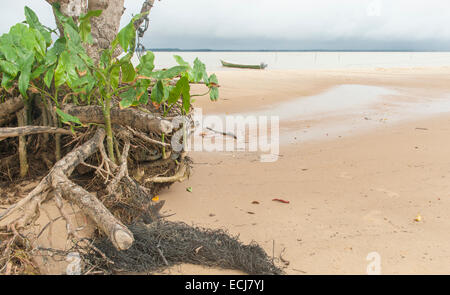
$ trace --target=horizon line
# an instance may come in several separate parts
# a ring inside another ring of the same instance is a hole
[[[444,50],[426,50],[404,49],[369,49],[365,50],[353,49],[338,49],[334,50],[328,49],[310,49],[306,50],[302,49],[294,49],[290,50],[284,49],[200,49],[191,49],[169,48],[150,48],[145,51],[162,52],[450,52],[450,49]]]

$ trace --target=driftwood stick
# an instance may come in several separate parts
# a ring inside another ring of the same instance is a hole
[[[155,115],[143,112],[132,108],[122,109],[115,107],[111,109],[111,120],[112,124],[131,126],[132,128],[146,132],[152,132],[169,134],[173,131],[173,127],[172,123]],[[63,111],[71,115],[79,118],[81,122],[86,123],[104,124],[104,120],[102,108],[101,106],[76,106],[68,104],[64,107]]]
[[[67,129],[45,126],[24,126],[22,127],[0,128],[0,139],[2,139],[10,137],[16,137],[30,135],[34,134],[51,133],[55,133],[71,135],[73,133],[69,130],[65,130]]]

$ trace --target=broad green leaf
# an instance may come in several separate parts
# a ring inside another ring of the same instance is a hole
[[[219,97],[219,89],[217,87],[213,87],[212,89],[211,87],[210,96],[210,100],[213,101],[217,101]]]
[[[17,66],[13,63],[8,61],[2,60],[0,60],[0,68],[1,70],[9,75],[14,78],[17,74],[19,70]]]
[[[92,44],[93,41],[91,33],[91,23],[90,19],[93,17],[98,17],[102,14],[102,10],[92,10],[87,13],[88,14],[83,14],[80,16],[79,23],[80,23],[79,28],[80,34],[82,41],[87,43]]]
[[[75,29],[71,26],[67,24],[64,24],[64,31],[65,37],[68,43],[68,45],[71,45],[70,43],[74,43],[72,45],[74,45],[74,48],[82,48],[81,38],[79,33],[78,33],[76,29]]]
[[[167,92],[165,89],[164,85],[161,80],[158,80],[158,81],[154,87],[152,89],[151,95],[151,99],[152,101],[157,103],[160,104],[165,100]]]
[[[45,75],[44,77],[44,81],[45,85],[49,88],[51,87],[51,85],[55,71],[56,65],[52,65],[48,70]]]
[[[103,68],[107,68],[110,64],[111,60],[111,50],[106,49],[106,50],[103,51],[100,58],[100,64]]]
[[[54,44],[52,48],[48,50],[45,59],[45,65],[48,66],[55,64],[58,60],[58,56],[66,49],[66,42],[65,38],[59,38]]]
[[[136,92],[137,94],[136,99],[141,105],[145,105],[147,104],[149,99],[148,90],[151,84],[151,81],[149,80],[138,80],[136,83]]]
[[[126,63],[121,66],[122,72],[122,82],[124,82],[126,83],[134,81],[136,74],[135,70],[132,64],[129,62],[130,63]]]
[[[120,67],[116,66],[112,68],[110,74],[110,79],[111,85],[114,89],[118,88],[119,82],[120,71]]]
[[[19,81],[18,82],[19,86],[19,90],[22,95],[24,98],[28,98],[27,94],[27,90],[29,85],[30,78],[32,65],[34,61],[34,56],[33,54],[29,54],[25,59],[23,63],[20,65],[20,69],[21,73],[19,77]]]
[[[219,88],[211,85],[214,85],[212,84],[218,85],[218,80],[216,74],[213,74],[209,77],[209,81],[211,89],[210,94],[210,98],[213,102],[214,101],[218,100],[219,96]]]
[[[179,65],[189,67],[190,69],[190,64],[188,62],[184,61],[184,60],[181,56],[177,55],[174,55],[174,58]]]
[[[46,29],[44,27],[40,22],[36,14],[27,6],[25,6],[25,12],[26,20],[28,24],[30,27],[35,29],[40,32],[40,33],[43,37],[45,41],[47,46],[50,46],[52,42],[51,33]]]
[[[127,108],[133,105],[136,100],[136,91],[134,88],[130,88],[130,89],[125,92],[124,92],[119,95],[122,99],[119,104],[121,108]]]
[[[188,85],[182,89],[182,99],[183,97],[182,104],[183,108],[186,113],[189,113],[191,105],[190,88],[190,84],[186,84]]]
[[[131,21],[129,24],[119,31],[118,36],[117,34],[117,39],[124,52],[128,53],[129,49],[134,50],[134,46],[136,35],[134,24]]]
[[[19,23],[10,28],[9,34],[14,45],[18,47],[15,49],[18,49],[24,51],[33,51],[35,47],[36,43],[36,40],[34,34],[33,29],[28,28],[27,26],[22,23]]]
[[[15,47],[14,47],[12,42],[8,42],[10,41],[10,36],[4,35],[0,37],[0,52],[5,56],[6,60],[7,60],[11,62],[17,62],[18,56]]]
[[[177,83],[175,87],[171,90],[168,99],[168,104],[171,105],[177,102],[180,98],[183,92],[184,90],[185,92],[187,88],[189,92],[190,85],[189,87],[189,81],[187,77],[182,77]]]
[[[33,80],[39,77],[44,73],[46,69],[44,65],[41,65],[39,66],[35,69],[32,71],[31,76],[31,80]]]
[[[68,67],[69,59],[69,53],[65,50],[60,56],[58,64],[55,71],[55,86],[58,87],[66,83],[67,79],[66,72]]]
[[[61,119],[61,122],[65,124],[75,123],[81,125],[83,125],[79,118],[63,112],[63,111],[58,108],[56,108],[56,112]]]
[[[137,88],[137,96],[136,98],[140,105],[146,105],[148,102],[149,98],[148,91],[148,87],[139,87],[141,88]]]
[[[134,24],[135,21],[140,18],[143,14],[136,14],[131,20],[125,27],[120,30],[116,37],[113,41],[110,47],[114,50],[118,44],[119,44],[126,53],[131,49],[131,51],[134,51],[135,47],[136,38],[136,34]]]
[[[185,66],[177,66],[170,68],[170,69],[152,72],[147,76],[157,79],[171,79],[181,75],[183,73],[187,72],[189,68]]]
[[[36,30],[33,29],[34,37],[36,41],[35,44],[35,49],[38,54],[39,52],[40,58],[41,59],[43,59],[45,56],[47,48],[46,42],[44,38],[40,32]]]
[[[53,6],[53,12],[56,17],[56,18],[62,25],[66,24],[70,25],[73,29],[77,29],[77,26],[74,21],[72,17],[70,17],[63,15],[60,11],[60,5],[58,2],[54,2],[52,6]]]
[[[206,68],[205,64],[203,64],[197,57],[194,62],[194,66],[192,72],[193,78],[193,82],[200,82],[206,78],[206,80],[208,79],[207,77]],[[204,82],[208,83],[207,81]]]
[[[150,76],[155,66],[154,65],[154,61],[155,57],[153,52],[148,51],[145,55],[141,57],[140,63],[137,67],[139,74],[145,76]]]
[[[13,84],[12,83],[15,77],[13,77],[7,74],[8,73],[3,73],[1,82],[1,86],[5,89],[7,90],[11,88]]]

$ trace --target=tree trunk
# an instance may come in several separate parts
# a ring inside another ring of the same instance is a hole
[[[91,21],[92,27],[91,31],[94,42],[86,48],[89,56],[96,62],[98,62],[100,58],[102,50],[109,48],[112,41],[116,36],[119,30],[121,18],[125,9],[124,6],[124,0],[112,0],[108,1],[104,0],[89,0],[88,10],[96,10],[100,9],[103,10],[102,14],[98,17],[92,18]]]
[[[93,39],[93,44],[87,46],[86,50],[89,56],[97,63],[100,58],[102,50],[109,48],[112,41],[116,36],[119,30],[120,25],[120,21],[124,11],[124,0],[46,0],[49,4],[58,3],[61,5],[61,12],[65,15],[70,16],[77,20],[80,14],[92,10],[102,10],[102,14],[98,17],[91,18],[91,25],[92,23],[91,31]]]

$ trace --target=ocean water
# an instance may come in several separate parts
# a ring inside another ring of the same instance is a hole
[[[156,68],[166,68],[177,65],[172,55],[179,55],[191,64],[197,56],[201,61],[205,63],[208,71],[230,70],[221,66],[220,60],[236,63],[247,64],[259,64],[263,62],[269,65],[267,69],[278,70],[326,69],[369,68],[416,67],[443,67],[450,66],[450,52],[155,52],[156,60],[155,58]]]

